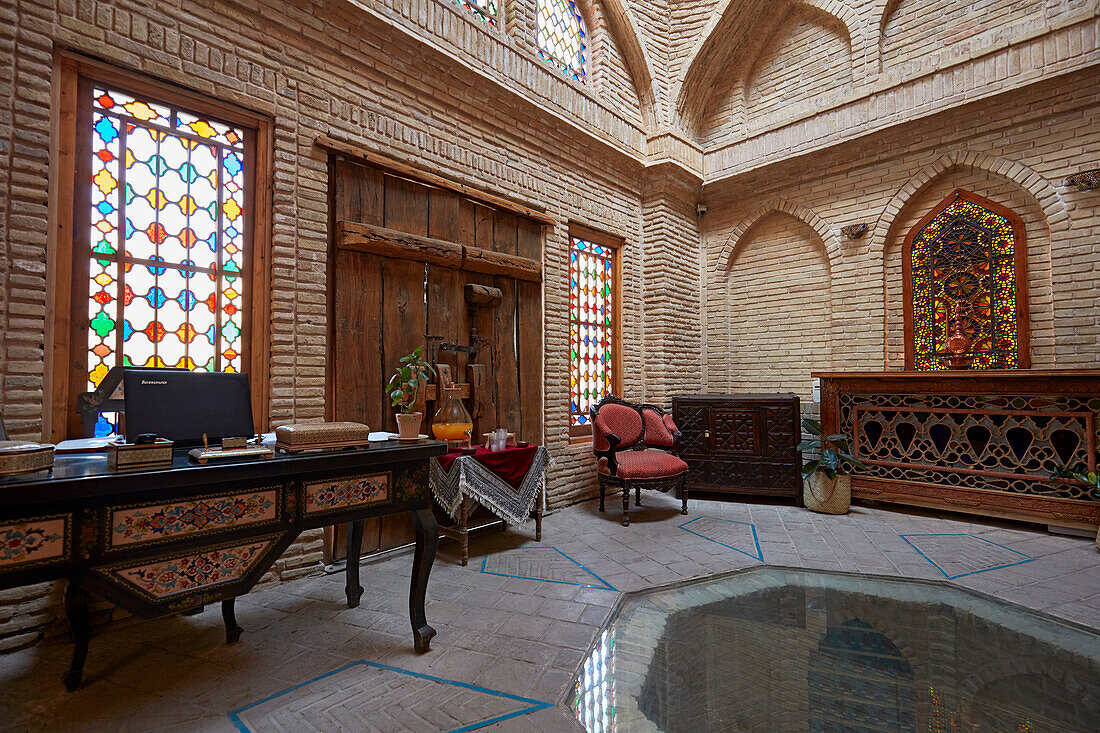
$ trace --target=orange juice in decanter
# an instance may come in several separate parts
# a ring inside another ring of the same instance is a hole
[[[454,441],[467,440],[473,429],[472,417],[463,405],[456,389],[444,390],[445,397],[442,404],[433,417],[432,431],[434,436],[437,440],[443,440]]]

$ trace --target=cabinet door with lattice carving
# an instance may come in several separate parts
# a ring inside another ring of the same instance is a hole
[[[725,453],[747,455],[760,455],[763,449],[761,438],[761,421],[765,416],[758,407],[715,407],[710,410],[710,430],[711,450],[716,453]]]

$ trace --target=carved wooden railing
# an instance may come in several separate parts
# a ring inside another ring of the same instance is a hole
[[[1100,422],[1100,370],[1048,371],[1022,370],[1018,371],[840,373],[814,374],[821,379],[822,420],[826,433],[841,432],[851,435],[853,452],[868,468],[852,474],[854,496],[1067,526],[1084,527],[1100,525],[1100,503],[1083,482],[1049,479],[1060,467],[1083,465],[1095,470]]]

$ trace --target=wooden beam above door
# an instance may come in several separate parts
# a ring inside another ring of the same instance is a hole
[[[321,134],[315,140],[316,145],[332,153],[346,156],[382,169],[393,174],[429,185],[458,193],[465,197],[497,209],[522,216],[545,225],[555,225],[556,221],[545,213],[544,209],[505,198],[438,174],[423,170],[409,164],[367,149],[353,142],[328,134]]]
[[[338,249],[356,251],[385,257],[426,263],[463,271],[505,276],[528,282],[542,282],[542,267],[540,262],[529,258],[485,249],[425,236],[407,233],[384,227],[345,220],[337,221],[336,234],[336,245]]]

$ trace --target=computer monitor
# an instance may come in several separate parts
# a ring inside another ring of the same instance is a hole
[[[125,416],[125,438],[132,443],[138,435],[151,433],[172,440],[179,446],[202,445],[204,433],[213,446],[226,437],[252,437],[254,433],[249,383],[247,374],[212,372],[196,372],[171,369],[126,368],[123,377]]]

